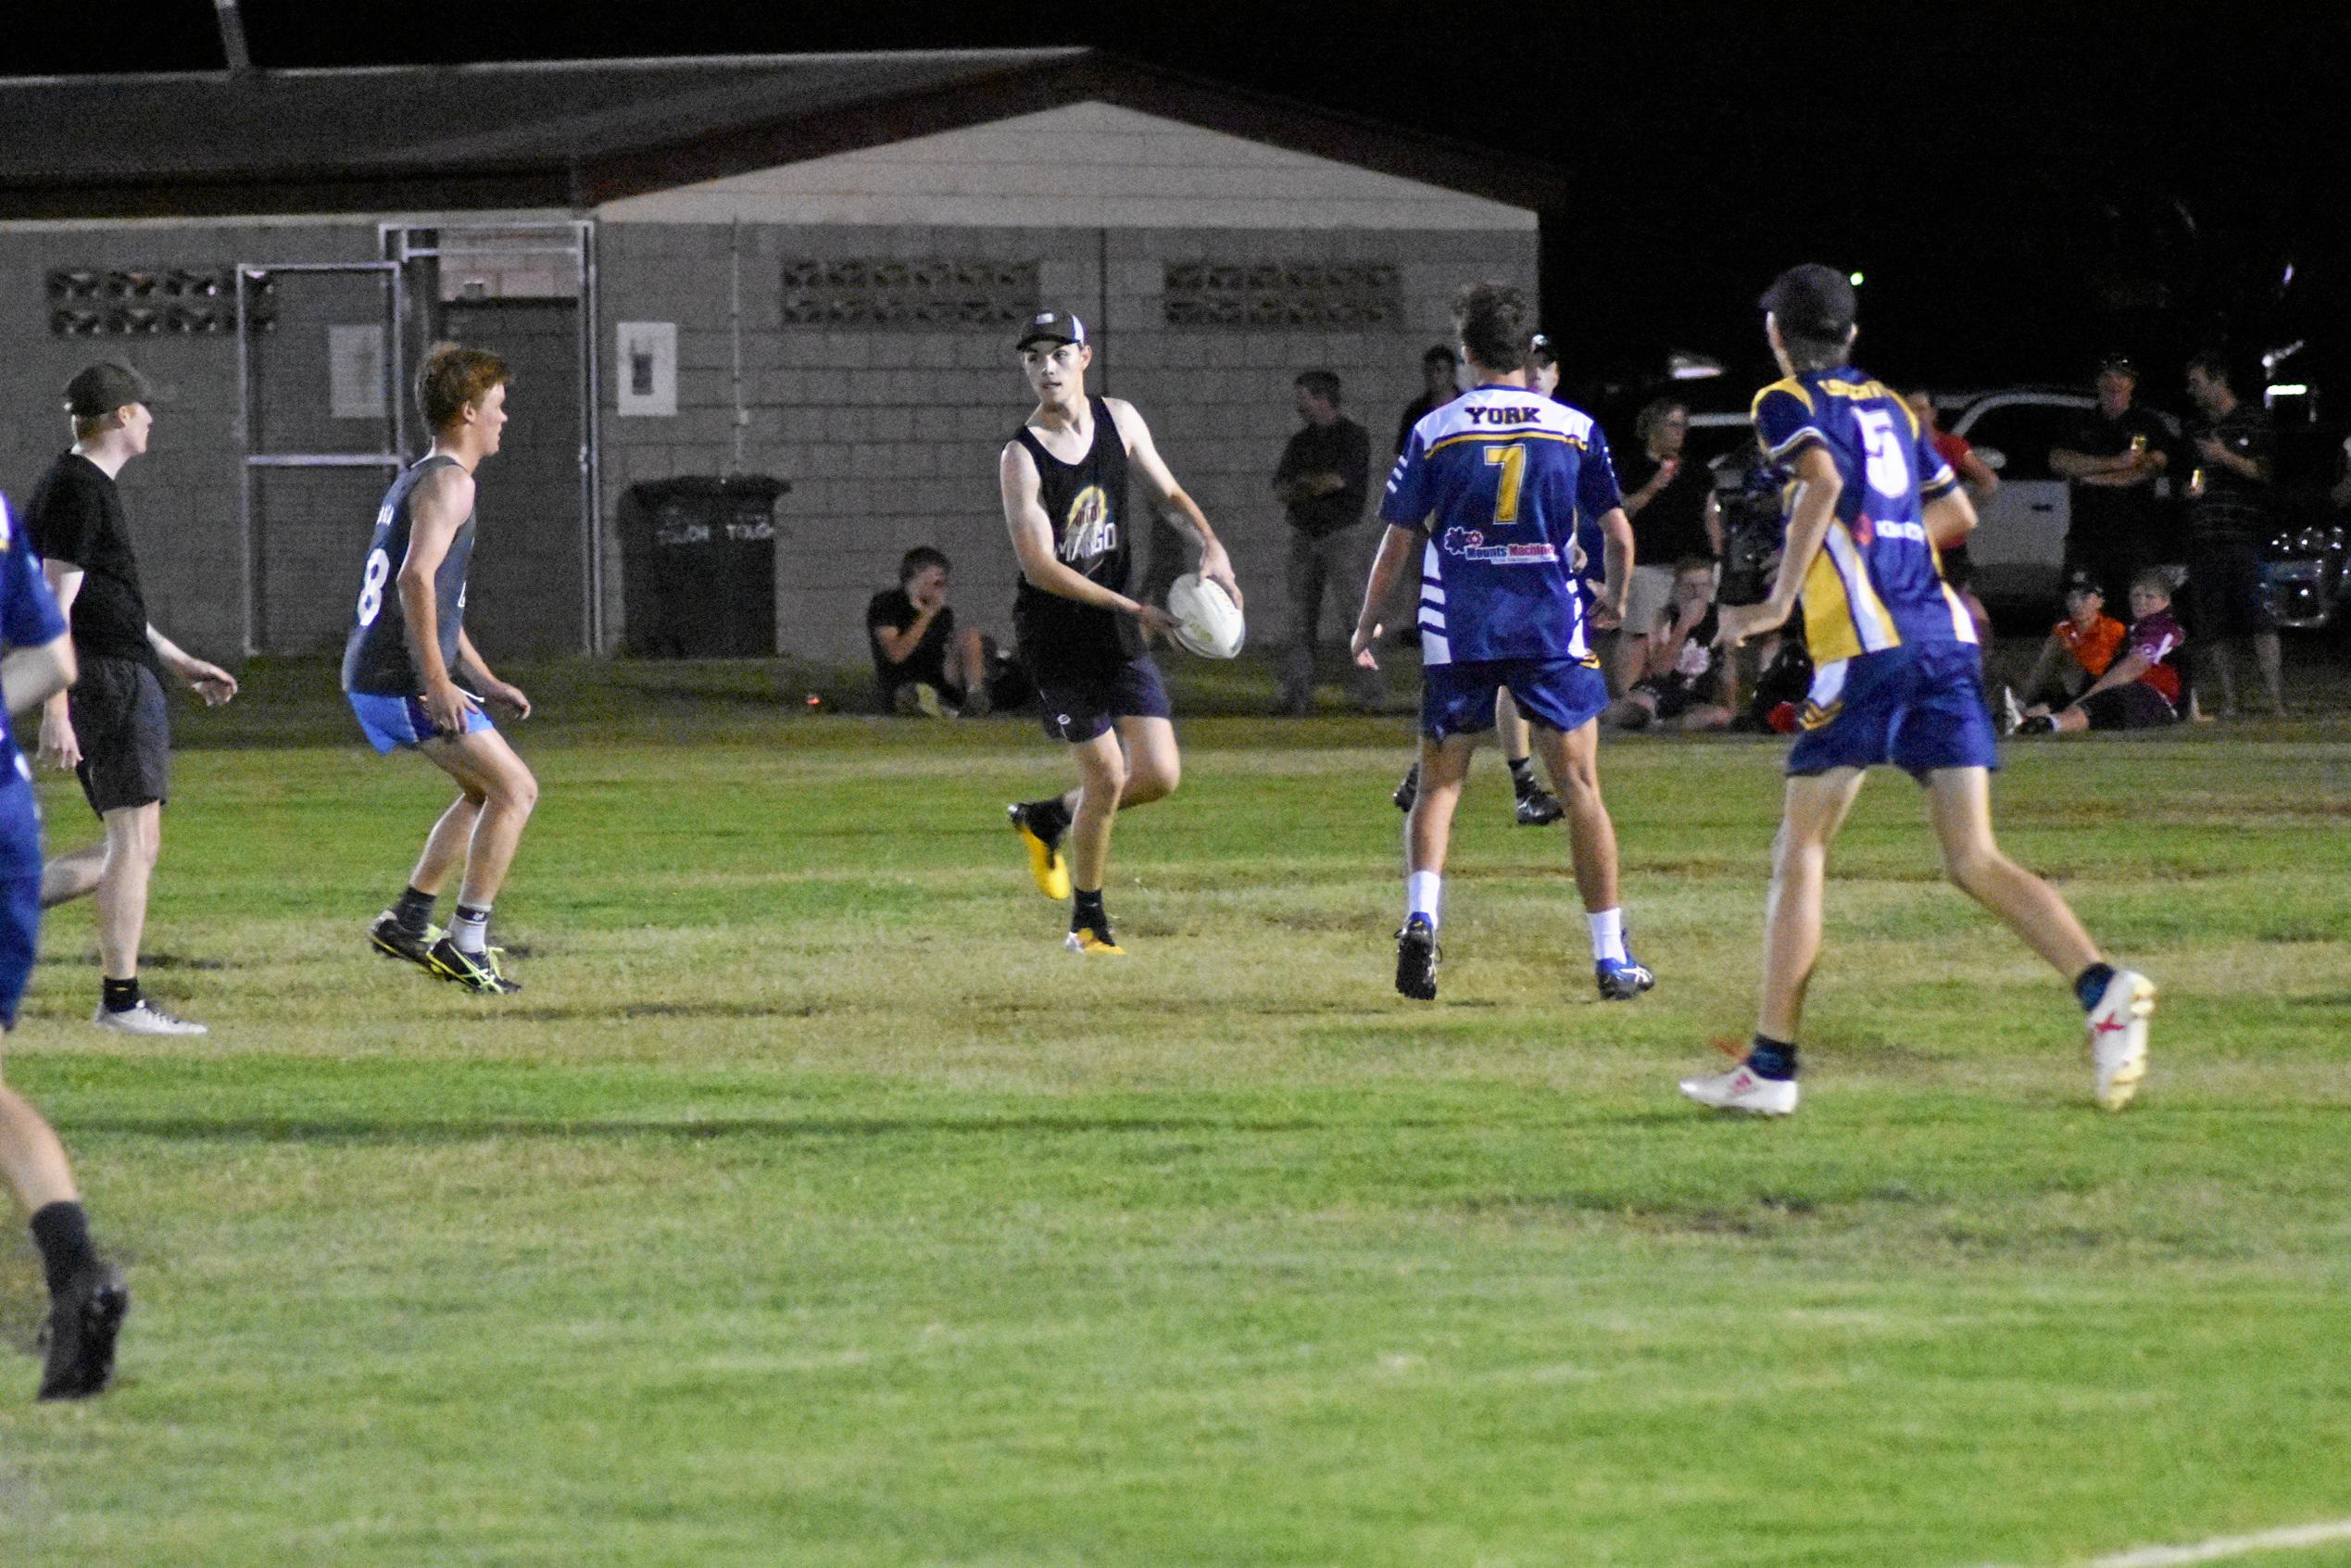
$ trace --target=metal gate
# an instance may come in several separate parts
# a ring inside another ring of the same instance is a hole
[[[338,646],[349,624],[352,586],[373,515],[390,476],[403,465],[397,428],[404,306],[395,266],[384,262],[240,264],[235,269],[238,356],[243,634],[245,654],[321,652]]]

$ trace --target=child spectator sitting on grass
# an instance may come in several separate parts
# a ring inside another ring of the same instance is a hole
[[[2173,659],[2186,644],[2184,633],[2171,614],[2169,582],[2159,571],[2136,575],[2130,593],[2133,621],[2118,656],[2076,699],[2060,709],[2043,702],[2026,710],[2017,730],[2024,734],[2164,727],[2178,722],[2182,682]]]

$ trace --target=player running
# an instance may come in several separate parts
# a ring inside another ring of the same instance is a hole
[[[1352,641],[1357,661],[1373,666],[1379,615],[1416,550],[1421,557],[1418,618],[1424,662],[1419,789],[1406,820],[1406,917],[1398,937],[1397,990],[1410,998],[1436,997],[1441,885],[1452,820],[1478,734],[1494,724],[1497,689],[1513,694],[1565,809],[1576,879],[1588,916],[1598,988],[1604,1000],[1633,999],[1655,983],[1625,946],[1614,828],[1599,791],[1596,717],[1610,702],[1604,680],[1588,646],[1573,537],[1578,508],[1601,521],[1605,541],[1604,606],[1620,615],[1630,562],[1630,532],[1600,428],[1589,415],[1529,390],[1526,371],[1529,338],[1523,295],[1503,284],[1469,286],[1455,302],[1455,322],[1473,389],[1418,421],[1389,479],[1381,515],[1388,524]]]
[[[2143,1081],[2156,987],[2141,974],[2108,964],[2058,894],[2001,853],[1991,830],[1988,773],[1996,764],[1994,737],[1981,695],[1980,649],[1970,616],[1941,577],[1936,549],[1961,542],[1977,522],[1972,506],[1905,401],[1851,364],[1857,302],[1845,275],[1817,264],[1783,272],[1762,298],[1767,338],[1785,378],[1757,395],[1753,418],[1764,456],[1789,468],[1796,485],[1781,567],[1764,604],[1721,608],[1718,638],[1728,647],[1782,624],[1800,602],[1816,671],[1786,767],[1789,776],[1767,906],[1762,1011],[1750,1050],[1731,1072],[1681,1083],[1690,1098],[1724,1110],[1784,1116],[1797,1108],[1798,1030],[1804,992],[1819,951],[1823,882],[1828,851],[1870,766],[1891,761],[1921,782],[1948,875],[2068,979],[2086,1014],[2096,1100],[2110,1111],[2123,1109]]]
[[[417,378],[418,403],[435,438],[429,455],[397,477],[379,509],[344,659],[342,682],[361,728],[380,755],[402,746],[416,749],[457,782],[460,795],[433,827],[405,890],[370,928],[373,947],[480,994],[517,993],[486,936],[492,908],[537,797],[537,782],[482,709],[485,698],[526,719],[532,709],[525,694],[493,674],[463,630],[467,571],[475,539],[475,470],[500,448],[509,373],[501,359],[485,351],[444,343],[432,349]],[[432,923],[439,889],[461,863],[463,870],[453,922],[446,933]],[[459,688],[453,672],[469,668],[481,695]]]
[[[0,502],[0,669],[6,712],[0,716],[0,1036],[12,1027],[35,960],[43,871],[40,814],[29,767],[17,748],[7,717],[25,713],[70,686],[78,672],[71,636],[29,546]],[[0,1085],[0,1174],[29,1213],[50,1300],[44,1366],[37,1398],[47,1400],[86,1398],[103,1390],[112,1377],[117,1336],[130,1305],[122,1277],[96,1254],[64,1148],[35,1109],[14,1091]]]
[[[1102,886],[1114,814],[1165,797],[1177,786],[1181,763],[1162,679],[1144,649],[1145,633],[1173,630],[1164,608],[1126,597],[1134,520],[1129,511],[1129,470],[1139,471],[1170,524],[1198,549],[1197,571],[1241,603],[1229,561],[1197,505],[1175,481],[1140,415],[1124,400],[1088,395],[1084,380],[1093,354],[1083,321],[1066,312],[1038,313],[1023,332],[1016,347],[1038,403],[1000,455],[999,483],[1007,525],[1023,573],[1013,609],[1018,645],[1035,680],[1046,732],[1068,745],[1081,777],[1078,789],[1007,808],[1011,822],[1026,847],[1036,884],[1048,897],[1074,899],[1066,949],[1081,955],[1122,955],[1102,901]]]

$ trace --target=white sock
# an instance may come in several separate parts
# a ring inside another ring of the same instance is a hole
[[[1604,911],[1587,913],[1595,961],[1627,962],[1628,956],[1623,943],[1621,908],[1613,908]]]
[[[459,951],[479,955],[486,948],[486,928],[492,910],[487,907],[476,908],[459,905],[448,929],[448,935]]]
[[[1408,872],[1406,893],[1406,920],[1416,914],[1426,917],[1433,928],[1439,923],[1439,910],[1441,893],[1441,873],[1433,872]]]

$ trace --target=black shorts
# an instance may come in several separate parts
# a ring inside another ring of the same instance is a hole
[[[2133,681],[2128,684],[2095,694],[2079,704],[2092,730],[2102,731],[2163,727],[2176,722],[2179,716],[2162,694],[2142,681]]]
[[[99,655],[83,660],[69,696],[69,713],[82,757],[76,772],[93,809],[98,813],[163,802],[168,797],[170,745],[169,712],[163,690],[155,671],[142,661]]]
[[[2191,541],[2188,580],[2192,629],[2200,639],[2232,639],[2275,629],[2262,593],[2262,564],[2257,545],[2247,535],[2222,534],[2200,536]]]
[[[1649,695],[1655,706],[1655,716],[1660,721],[1678,719],[1693,707],[1720,705],[1719,683],[1710,678],[1701,685],[1678,674],[1640,682],[1633,690]]]
[[[1154,662],[1147,657],[1138,657],[1111,667],[1100,676],[1078,675],[1065,671],[1037,671],[1036,680],[1041,721],[1048,735],[1068,743],[1084,743],[1109,732],[1116,719],[1129,717],[1171,718],[1173,710]]]

